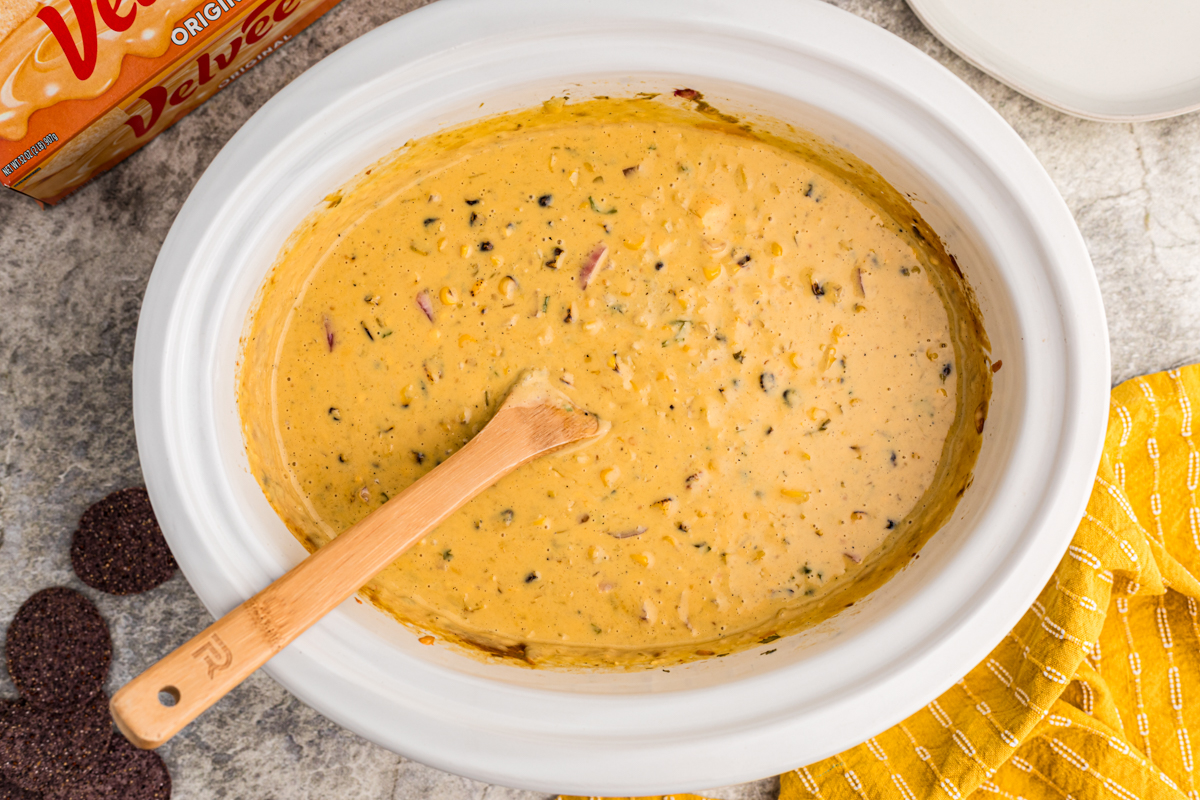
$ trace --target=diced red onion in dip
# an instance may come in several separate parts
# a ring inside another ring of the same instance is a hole
[[[603,244],[599,244],[592,251],[586,259],[581,269],[580,275],[581,287],[585,290],[595,274],[603,265],[608,253],[608,247]]]
[[[416,295],[416,303],[420,309],[431,322],[435,319],[432,304],[428,290],[423,290]]]

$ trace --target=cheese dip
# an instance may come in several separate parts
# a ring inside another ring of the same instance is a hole
[[[887,579],[947,519],[970,479],[990,390],[985,338],[959,270],[912,207],[866,165],[810,138],[776,136],[717,112],[689,89],[676,98],[556,100],[414,141],[333,195],[294,233],[263,288],[245,339],[238,394],[252,470],[281,518],[310,551],[330,540],[437,465],[479,431],[522,371],[545,368],[556,386],[613,427],[587,447],[541,458],[482,493],[364,588],[365,596],[407,624],[477,651],[541,666],[645,666],[725,653],[811,625]]]

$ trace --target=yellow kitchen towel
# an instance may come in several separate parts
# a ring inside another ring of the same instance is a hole
[[[898,725],[841,754],[781,776],[780,800],[896,798],[1051,799],[1200,800],[1192,740],[1200,741],[1200,484],[1200,364],[1127,381],[1113,390],[1103,456],[1085,514],[1054,575],[1017,626],[986,659],[949,690]]]

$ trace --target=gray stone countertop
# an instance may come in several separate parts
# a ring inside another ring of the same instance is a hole
[[[420,0],[347,0],[137,154],[58,205],[45,210],[11,191],[0,190],[0,436],[0,631],[30,593],[53,584],[79,587],[95,601],[111,627],[115,652],[110,692],[211,620],[182,576],[145,595],[119,599],[83,587],[72,572],[67,549],[83,509],[113,489],[142,483],[131,411],[131,361],[140,303],[155,257],[178,209],[217,151],[262,103],[315,62],[365,32],[420,5]],[[836,0],[837,4],[897,34],[940,61],[987,99],[1027,142],[1061,190],[1087,241],[1103,293],[1112,345],[1113,382],[1200,359],[1200,114],[1144,124],[1101,124],[1064,116],[1022,96],[967,65],[925,30],[901,0]],[[538,795],[478,783],[417,764],[373,745],[316,714],[263,674],[255,675],[160,751],[170,768],[177,798],[373,798],[531,798]],[[770,798],[778,783],[766,780],[709,793],[724,798]],[[0,697],[16,695],[5,673],[0,679]]]

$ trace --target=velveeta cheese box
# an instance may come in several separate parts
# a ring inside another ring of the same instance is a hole
[[[118,163],[295,35],[340,0],[0,0],[0,183],[48,204],[56,202],[97,174]]]

